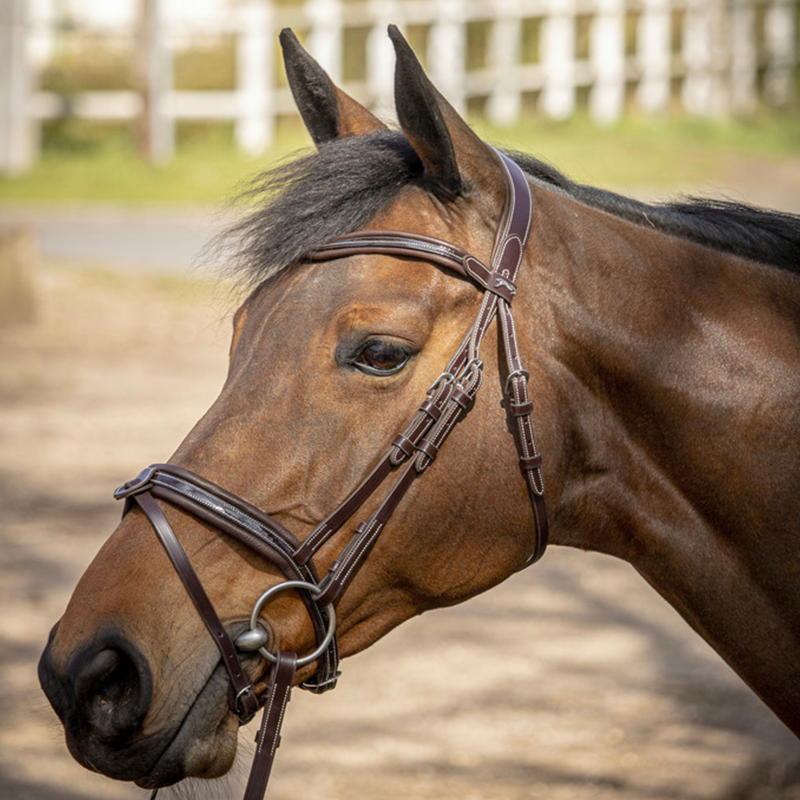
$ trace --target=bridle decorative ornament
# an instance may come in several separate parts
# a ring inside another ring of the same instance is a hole
[[[478,315],[443,372],[431,386],[417,412],[362,483],[301,542],[266,513],[194,473],[173,464],[155,464],[116,490],[115,498],[125,500],[125,514],[135,503],[148,518],[217,646],[230,679],[229,705],[242,724],[251,720],[261,706],[265,709],[257,739],[257,748],[244,800],[259,800],[263,797],[280,737],[280,727],[298,666],[317,662],[317,671],[300,686],[318,694],[333,688],[339,675],[334,606],[369,554],[383,528],[413,482],[432,464],[448,435],[472,407],[483,378],[480,345],[493,318],[499,317],[500,339],[506,362],[505,392],[508,410],[516,420],[516,444],[535,519],[535,545],[523,567],[538,561],[547,546],[548,532],[541,458],[535,443],[527,372],[523,369],[510,305],[516,293],[515,283],[532,221],[532,197],[524,173],[512,160],[498,152],[506,182],[506,203],[494,245],[490,267],[456,245],[417,234],[397,231],[362,231],[341,237],[307,254],[307,261],[326,261],[358,254],[380,254],[398,256],[434,263],[467,278],[485,292]],[[231,536],[275,565],[287,579],[264,592],[253,607],[249,628],[233,640],[223,624],[156,499],[158,498]],[[298,590],[313,624],[317,645],[313,652],[303,655],[284,651],[272,652],[267,648],[269,634],[257,621],[261,610],[276,593]],[[321,581],[312,560],[323,544],[344,526],[391,473],[401,473],[375,512],[361,522]],[[258,652],[273,664],[267,691],[258,696],[241,663],[238,652]]]

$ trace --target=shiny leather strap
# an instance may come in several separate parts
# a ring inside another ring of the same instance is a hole
[[[528,373],[523,369],[510,302],[516,294],[516,282],[532,221],[532,198],[525,174],[511,159],[497,152],[506,177],[507,197],[492,254],[491,268],[458,246],[422,235],[390,230],[364,230],[342,237],[309,254],[309,260],[321,261],[359,254],[378,254],[399,256],[431,262],[457,272],[486,291],[476,321],[442,374],[450,377],[426,399],[408,429],[394,440],[393,451],[385,455],[367,479],[308,537],[296,555],[305,562],[359,508],[391,470],[412,456],[419,475],[432,463],[449,434],[469,410],[482,382],[480,347],[486,332],[496,315],[500,317],[500,342],[505,356],[507,373],[505,390],[516,426],[515,440],[534,518],[534,547],[522,567],[535,563],[544,554],[549,536],[541,458],[534,437],[532,417],[533,405],[528,392]],[[416,477],[407,469],[373,516],[358,526],[356,533],[325,576],[320,602],[330,602],[339,597],[373,546],[385,523]]]
[[[116,499],[137,500],[141,496],[152,496],[166,501],[233,537],[278,567],[288,580],[299,580],[316,585],[320,581],[312,564],[299,564],[292,554],[300,544],[293,535],[261,511],[209,481],[184,468],[170,464],[153,464],[114,491]],[[300,685],[305,689],[317,694],[334,688],[339,674],[338,644],[334,638],[326,647],[315,674]],[[183,580],[185,575],[193,586],[196,575],[166,520],[156,504],[149,501],[145,513],[163,542],[169,542],[168,553],[182,553],[175,556],[187,565],[186,569],[175,568]],[[313,625],[316,639],[320,643],[325,637],[330,621],[326,606],[301,593]],[[207,625],[214,620],[196,604]]]
[[[280,744],[280,732],[295,676],[297,658],[296,654],[283,651],[278,651],[277,660],[271,671],[270,683],[267,691],[262,722],[256,738],[256,750],[243,800],[261,800],[264,796],[277,750]]]
[[[222,662],[228,673],[235,696],[230,704],[242,724],[253,718],[259,707],[259,703],[250,681],[240,662],[235,646],[216,612],[186,554],[176,537],[171,526],[158,505],[149,493],[135,494],[133,499],[138,504],[149,520],[186,589],[200,616],[210,633],[222,656]]]

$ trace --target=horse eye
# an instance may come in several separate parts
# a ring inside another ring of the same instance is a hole
[[[359,353],[355,361],[355,366],[363,372],[374,375],[392,375],[403,369],[410,357],[409,351],[399,345],[383,341],[371,341]]]

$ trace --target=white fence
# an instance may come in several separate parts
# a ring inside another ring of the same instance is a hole
[[[302,34],[307,47],[337,82],[342,82],[347,31],[361,31],[365,80],[344,82],[344,89],[384,114],[391,113],[394,57],[385,29],[392,22],[413,33],[416,44],[431,76],[442,92],[461,110],[476,102],[495,124],[513,123],[527,104],[554,118],[568,118],[584,100],[595,120],[612,122],[631,104],[647,113],[661,113],[677,102],[690,113],[711,115],[750,114],[761,104],[790,106],[797,97],[795,83],[798,70],[798,0],[354,0],[308,0],[300,6],[273,5],[269,0],[242,0],[208,29],[176,24],[159,14],[160,0],[141,0],[150,11],[145,15],[149,80],[146,94],[129,91],[82,92],[70,97],[68,107],[57,94],[32,90],[31,70],[26,68],[26,43],[48,34],[26,17],[26,0],[0,0],[0,171],[22,170],[34,157],[37,125],[67,113],[85,119],[124,120],[146,113],[155,157],[169,159],[174,147],[177,120],[233,121],[238,145],[247,152],[262,153],[272,142],[276,118],[293,110],[289,92],[277,77],[277,32],[288,25]],[[236,87],[228,91],[173,91],[171,58],[182,42],[211,34],[236,36]],[[118,37],[122,31],[105,29]]]

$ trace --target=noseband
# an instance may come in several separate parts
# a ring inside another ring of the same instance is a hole
[[[192,472],[172,464],[155,464],[116,490],[115,498],[125,500],[125,513],[136,504],[150,521],[222,656],[232,686],[228,702],[242,724],[250,721],[262,705],[265,710],[257,740],[257,748],[244,800],[259,800],[263,797],[279,739],[280,726],[297,668],[316,661],[317,671],[300,686],[318,694],[333,688],[339,675],[334,606],[364,562],[389,518],[414,481],[432,464],[448,435],[472,407],[483,377],[480,347],[490,323],[498,315],[506,372],[504,391],[510,414],[517,420],[515,441],[535,520],[535,544],[524,567],[538,560],[546,548],[548,533],[540,455],[534,441],[527,372],[523,370],[510,306],[532,219],[532,197],[522,169],[499,152],[508,193],[489,267],[456,245],[413,233],[393,231],[363,231],[341,237],[306,255],[308,261],[326,261],[358,254],[382,254],[409,258],[436,264],[474,282],[485,293],[478,315],[445,369],[432,384],[417,412],[362,483],[301,542],[268,514]],[[263,592],[254,607],[247,628],[234,641],[224,626],[155,497],[231,536],[275,565],[287,580]],[[270,652],[268,632],[258,624],[259,612],[276,594],[289,590],[300,592],[315,630],[316,648],[303,656],[287,651]],[[321,580],[311,559],[325,543],[346,524],[390,474],[398,472],[399,476],[376,511],[361,523]],[[267,690],[258,694],[241,663],[238,652],[258,652],[273,665]]]

